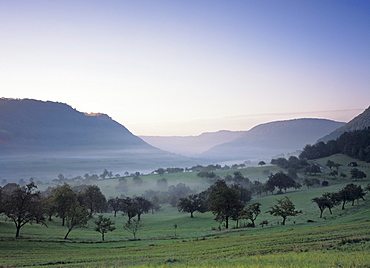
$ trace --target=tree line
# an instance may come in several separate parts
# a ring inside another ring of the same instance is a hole
[[[306,159],[310,160],[324,157],[329,156],[333,154],[342,153],[351,157],[358,159],[362,161],[370,162],[370,127],[361,130],[357,130],[343,133],[342,135],[335,140],[330,140],[326,143],[322,142],[312,145],[306,145],[303,150],[299,157],[301,159]]]
[[[144,226],[141,219],[142,215],[159,209],[159,200],[154,191],[151,200],[144,197],[118,197],[107,200],[97,185],[83,185],[72,187],[66,183],[53,188],[49,188],[43,192],[38,191],[36,185],[32,182],[24,186],[13,183],[9,183],[0,189],[0,212],[13,221],[16,229],[15,238],[19,237],[21,228],[26,224],[33,223],[47,225],[47,221],[51,221],[53,216],[61,219],[61,225],[66,227],[66,233],[63,239],[66,239],[72,230],[85,226],[95,213],[113,212],[115,218],[118,212],[129,217],[123,228],[133,234],[136,240],[136,233]],[[195,212],[203,213],[209,211],[215,215],[214,220],[228,229],[230,220],[236,221],[236,228],[241,220],[249,220],[248,227],[255,227],[255,221],[261,212],[261,204],[257,202],[251,204],[247,203],[252,199],[252,192],[260,188],[265,188],[272,193],[280,194],[285,193],[287,189],[299,187],[297,182],[281,171],[270,175],[266,183],[257,185],[255,182],[251,183],[248,178],[242,176],[240,172],[236,171],[233,176],[228,175],[223,179],[219,179],[204,191],[197,193],[182,190],[190,188],[183,184],[178,184],[172,188],[177,194],[178,198],[176,204],[178,211],[189,213],[191,218]],[[322,217],[324,210],[328,209],[332,214],[332,208],[339,205],[344,209],[346,204],[364,199],[366,191],[370,191],[370,183],[365,189],[352,183],[347,185],[338,192],[325,193],[320,197],[312,198],[320,210],[320,217]],[[287,217],[298,215],[301,211],[296,210],[295,206],[288,196],[277,200],[275,204],[270,206],[266,213],[283,218],[281,224],[284,225]],[[100,233],[104,241],[104,234],[115,229],[114,222],[100,214],[96,220],[94,230]]]

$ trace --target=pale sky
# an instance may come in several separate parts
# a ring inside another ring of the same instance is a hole
[[[370,0],[304,1],[265,1],[261,0],[223,1],[210,0],[184,1],[124,1],[112,0],[66,1],[0,0],[0,97],[13,98],[28,98],[64,102],[82,112],[101,112],[107,114],[137,135],[198,135],[204,132],[222,130],[247,130],[258,124],[272,121],[306,117],[325,118],[340,121],[348,121],[370,106]]]

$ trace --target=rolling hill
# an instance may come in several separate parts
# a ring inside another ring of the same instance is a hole
[[[106,168],[115,172],[134,171],[151,171],[161,166],[180,166],[197,164],[198,161],[161,150],[147,143],[140,138],[134,135],[125,127],[104,114],[86,114],[78,111],[66,104],[47,101],[47,102],[29,99],[9,99],[1,98],[0,106],[0,178],[26,178],[31,176],[49,178],[63,172],[70,174],[82,175],[88,172],[100,172]]]
[[[108,116],[104,114],[87,114],[79,112],[66,104],[47,101],[46,102],[28,99],[17,100],[15,99],[0,99],[0,145],[1,150],[36,151],[77,150],[86,149],[100,149],[104,150],[116,148],[125,149],[147,149],[153,150],[154,148],[133,134],[126,128],[112,119]]]
[[[191,156],[196,156],[209,149],[219,144],[225,143],[231,141],[245,133],[245,131],[235,131],[221,130],[216,132],[207,132],[197,136],[140,136],[142,139],[152,145],[161,149],[175,153]]]
[[[313,119],[306,118],[302,119],[297,119],[271,122],[258,125],[245,133],[238,138],[230,142],[218,145],[204,152],[201,156],[219,160],[221,156],[225,160],[249,160],[266,159],[281,154],[292,153],[303,148],[307,144],[313,143],[320,137],[344,125],[345,123],[322,119]]]

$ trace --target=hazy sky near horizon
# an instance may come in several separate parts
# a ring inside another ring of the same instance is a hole
[[[1,0],[0,8],[0,97],[13,98],[29,98],[67,103],[81,112],[101,112],[107,114],[137,135],[192,135],[224,129],[235,130],[247,130],[258,124],[272,121],[306,117],[325,118],[340,121],[348,121],[370,106],[370,1],[364,0],[346,1],[342,0],[334,1],[262,1],[253,0],[233,1],[118,1],[108,0],[73,1]]]

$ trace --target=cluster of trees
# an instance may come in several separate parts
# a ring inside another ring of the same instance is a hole
[[[51,221],[53,216],[57,217],[61,219],[61,225],[68,227],[64,239],[66,239],[71,231],[77,228],[84,227],[92,217],[94,213],[101,213],[113,210],[115,214],[119,211],[128,216],[128,221],[124,227],[127,230],[136,234],[137,227],[142,225],[140,222],[142,214],[146,213],[153,208],[153,204],[143,197],[128,198],[116,198],[107,200],[97,185],[83,185],[76,187],[71,187],[68,183],[53,188],[49,188],[44,192],[37,191],[37,187],[33,182],[24,186],[14,183],[9,183],[0,189],[0,214],[3,214],[14,222],[16,229],[16,233],[15,237],[18,238],[22,227],[29,223],[33,223],[47,225],[47,220]],[[95,222],[96,226],[95,230],[101,233],[103,241],[105,232],[114,230],[114,223],[100,215]],[[137,220],[131,220],[137,215]]]
[[[301,159],[315,159],[332,155],[338,153],[342,153],[355,158],[359,159],[363,161],[370,162],[370,127],[362,130],[357,130],[343,133],[342,135],[335,140],[331,140],[326,143],[322,142],[312,145],[306,145],[303,150],[299,157]]]
[[[370,191],[370,184],[364,189],[362,189],[361,185],[356,185],[351,183],[348,184],[342,189],[338,192],[325,193],[320,197],[316,197],[311,200],[316,203],[320,211],[320,218],[322,218],[323,213],[325,209],[329,210],[330,214],[332,214],[332,208],[341,204],[342,204],[342,210],[346,209],[345,208],[345,204],[351,201],[353,206],[355,201],[361,199],[365,200],[364,197],[366,193],[365,190]]]
[[[247,205],[245,204],[251,200],[251,195],[243,193],[243,187],[236,184],[228,185],[225,180],[218,180],[209,188],[205,191],[199,194],[181,198],[177,210],[190,213],[192,218],[195,211],[202,213],[210,210],[215,216],[215,220],[221,224],[224,223],[227,230],[229,227],[229,221],[232,220],[236,221],[237,228],[240,220],[251,220],[247,227],[255,227],[255,221],[261,212],[261,204],[257,202]],[[286,195],[284,198],[277,200],[277,204],[273,205],[266,213],[270,213],[272,215],[282,217],[282,225],[284,225],[288,216],[295,216],[302,212],[296,210],[292,201]]]

